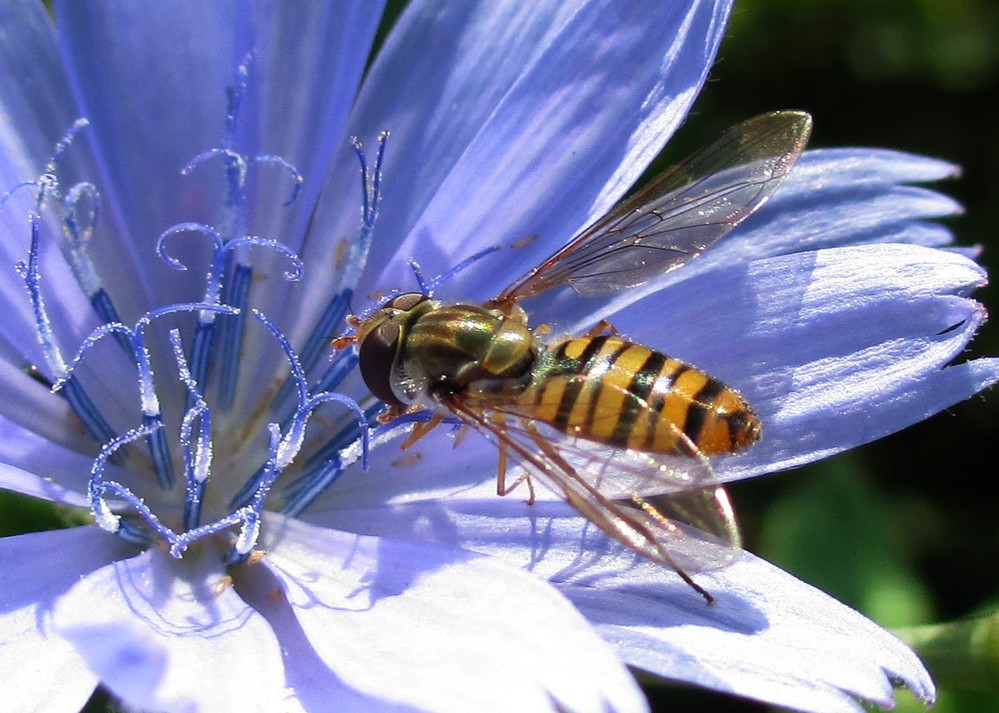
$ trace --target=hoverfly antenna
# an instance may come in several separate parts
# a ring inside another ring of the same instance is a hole
[[[419,263],[413,257],[409,257],[408,262],[418,285],[421,293],[429,297],[432,297],[432,288],[425,280]]]
[[[421,292],[428,297],[432,297],[435,290],[443,283],[487,255],[499,250],[501,246],[495,245],[486,248],[474,254],[448,270],[429,280],[425,279],[420,266],[413,257],[408,260]]]
[[[444,282],[482,258],[501,249],[497,244],[479,251],[443,273],[429,280],[425,277],[421,267],[415,258],[410,257],[407,261],[414,275],[420,293],[431,299],[436,289]],[[402,289],[392,289],[383,294],[379,292],[379,302],[365,309],[359,316],[362,321],[376,311],[388,300],[410,291]]]

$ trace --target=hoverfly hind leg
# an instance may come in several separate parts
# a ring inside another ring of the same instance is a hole
[[[453,432],[453,441],[452,448],[458,448],[465,439],[470,429],[469,425],[463,425]]]
[[[533,505],[536,499],[533,483],[527,470],[507,487],[506,480],[506,474],[508,467],[508,445],[505,441],[501,440],[497,443],[498,449],[497,482],[497,495],[506,496],[516,489],[525,480],[528,488],[528,498],[524,501],[528,505]],[[503,414],[498,413],[493,416],[493,420],[501,427],[504,422]]]
[[[710,593],[694,581],[690,575],[680,566],[663,546],[656,542],[656,559],[660,559],[666,564],[689,586],[696,592],[703,597],[708,605],[714,604],[716,600]],[[638,495],[633,495],[632,500],[637,507],[660,526],[670,530],[676,530],[676,526],[665,517],[650,503]]]
[[[706,604],[711,605],[716,603],[716,598],[693,580],[692,577],[679,567],[673,567],[674,571],[680,576],[683,581],[705,600]]]

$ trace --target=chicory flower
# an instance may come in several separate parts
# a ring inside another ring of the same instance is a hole
[[[929,701],[934,686],[912,652],[868,620],[746,552],[728,567],[697,576],[718,601],[709,607],[676,577],[611,543],[561,500],[495,497],[495,450],[472,433],[458,446],[442,427],[405,453],[393,441],[405,429],[374,426],[380,406],[365,392],[350,349],[331,355],[329,341],[346,330],[345,315],[379,304],[379,290],[416,289],[412,257],[443,299],[485,300],[617,202],[684,119],[711,66],[730,8],[730,2],[411,3],[366,70],[381,11],[377,3],[55,3],[54,25],[39,3],[5,1],[0,53],[2,236],[0,391],[0,487],[87,512],[95,524],[0,539],[0,662],[9,699],[22,710],[78,710],[100,683],[127,706],[150,710],[643,710],[645,701],[626,667],[803,710],[858,710],[860,698],[889,707],[897,681]],[[629,337],[681,357],[739,388],[763,419],[765,437],[755,448],[716,461],[718,477],[730,480],[805,463],[898,430],[994,383],[999,365],[987,359],[952,366],[986,314],[969,296],[985,273],[934,219],[958,210],[947,197],[909,184],[952,176],[949,164],[885,151],[829,150],[806,153],[777,196],[719,246],[688,267],[607,301],[560,298],[531,306],[533,318],[572,332],[606,318]]]

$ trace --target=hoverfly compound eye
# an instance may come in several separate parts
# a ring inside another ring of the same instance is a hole
[[[386,321],[370,330],[363,338],[359,345],[359,367],[363,380],[374,396],[390,406],[402,407],[406,405],[395,394],[392,388],[393,376],[396,362],[402,341],[402,329],[398,323]]]
[[[429,299],[425,294],[413,292],[415,293],[405,293],[397,296],[390,300],[384,305],[383,309],[394,309],[402,311],[410,311],[419,304]]]

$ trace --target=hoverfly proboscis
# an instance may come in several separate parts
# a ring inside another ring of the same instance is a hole
[[[689,575],[724,565],[738,552],[739,536],[727,495],[715,476],[708,458],[749,447],[761,437],[761,422],[738,392],[694,367],[599,327],[586,334],[547,341],[530,328],[520,300],[565,285],[586,296],[611,294],[680,267],[715,244],[772,196],[807,144],[812,118],[803,112],[781,110],[741,122],[628,198],[486,304],[444,303],[419,292],[396,294],[365,319],[353,318],[361,374],[371,393],[387,405],[383,422],[410,410],[427,408],[450,415],[487,437],[499,448],[498,493],[504,495],[525,480],[533,502],[533,480],[546,485],[615,541],[672,570],[710,603],[714,598]],[[524,470],[509,487],[506,478],[508,460]],[[417,426],[417,438],[430,429]]]

